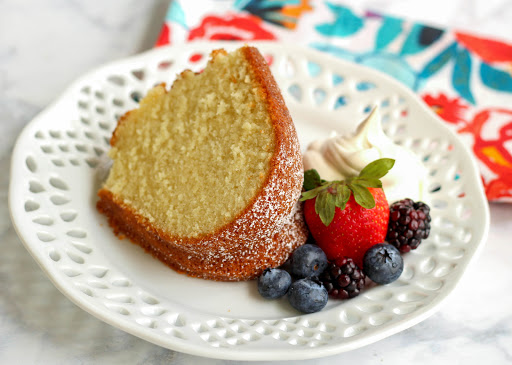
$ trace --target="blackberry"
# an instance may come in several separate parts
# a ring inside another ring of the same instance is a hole
[[[406,199],[393,203],[390,207],[390,215],[386,240],[390,244],[396,247],[403,253],[409,252],[412,249],[416,249],[424,238],[425,239],[429,236],[431,219],[430,214],[430,209],[428,205],[422,202],[415,202],[410,199]]]
[[[365,283],[365,276],[362,270],[355,264],[351,258],[344,257],[331,262],[320,276],[320,280],[323,284],[330,296],[339,299],[346,299],[356,297],[364,287]]]

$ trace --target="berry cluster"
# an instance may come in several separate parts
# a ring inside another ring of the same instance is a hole
[[[386,243],[375,244],[365,251],[362,261],[362,268],[358,266],[351,257],[339,257],[329,260],[322,248],[315,244],[306,244],[296,249],[290,259],[289,272],[283,269],[266,269],[258,280],[258,289],[263,298],[274,299],[286,296],[291,306],[304,313],[311,313],[319,311],[325,307],[329,296],[338,299],[347,299],[355,297],[363,290],[367,278],[378,284],[384,285],[399,279],[404,267],[402,254],[418,247],[422,240],[428,237],[430,230],[430,208],[424,203],[405,199],[391,205]]]

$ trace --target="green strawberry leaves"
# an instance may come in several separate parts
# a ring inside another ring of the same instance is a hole
[[[319,186],[309,191],[303,192],[303,197],[299,200],[303,201],[316,198],[315,205],[315,210],[324,224],[327,226],[333,220],[335,213],[335,208],[338,207],[343,210],[350,197],[350,192],[349,188],[344,181],[336,181],[332,182],[324,182]]]
[[[351,193],[349,188],[347,185],[343,184],[339,189],[336,195],[335,203],[335,207],[336,206],[343,210],[345,207],[350,197]]]
[[[334,217],[335,210],[334,197],[333,195],[327,192],[327,190],[324,190],[319,193],[315,202],[315,211],[319,213],[320,218],[323,222],[330,219],[332,222],[331,216]]]
[[[370,209],[374,208],[376,203],[375,202],[374,198],[370,191],[365,187],[361,185],[354,183],[350,185],[350,190],[353,192],[355,201],[358,204],[366,209]]]
[[[315,211],[319,216],[324,225],[328,226],[334,218],[336,207],[344,210],[349,199],[353,193],[355,202],[366,209],[372,209],[376,205],[374,197],[368,188],[382,188],[382,183],[379,179],[387,174],[389,170],[393,167],[395,160],[387,158],[383,158],[372,162],[363,169],[358,176],[347,179],[343,181],[335,181],[329,182],[321,179],[317,171],[313,169],[305,172],[304,176],[304,191],[300,200],[303,201],[316,198],[315,205]]]
[[[375,188],[382,188],[382,183],[379,179],[369,178],[355,178],[351,180],[353,184],[355,183],[362,186],[366,188],[370,187]]]
[[[304,172],[304,181],[303,186],[305,191],[311,190],[321,185],[321,184],[326,181],[321,179],[318,172],[314,169],[311,169]]]
[[[379,179],[387,174],[390,169],[394,166],[395,160],[388,158],[382,158],[372,162],[365,167],[359,174],[359,178],[372,178]]]

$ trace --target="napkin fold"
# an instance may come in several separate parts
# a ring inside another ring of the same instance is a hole
[[[452,29],[442,29],[413,21],[370,11],[358,11],[342,4],[325,1],[299,0],[198,0],[194,1],[172,0],[156,46],[199,40],[272,40],[302,44],[333,55],[377,69],[394,77],[418,94],[448,125],[460,135],[473,152],[478,162],[487,197],[491,201],[512,202],[512,45],[507,43]]]

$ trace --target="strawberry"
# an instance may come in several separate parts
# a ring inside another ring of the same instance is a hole
[[[329,182],[321,180],[316,170],[306,170],[304,187],[307,191],[303,192],[301,201],[305,201],[304,214],[308,226],[313,237],[325,253],[328,259],[332,261],[344,257],[351,257],[357,265],[362,268],[364,253],[373,245],[384,242],[386,236],[389,218],[389,205],[385,196],[380,179],[391,169],[394,163],[394,159],[379,159],[366,166],[358,176],[341,181],[335,181]]]

